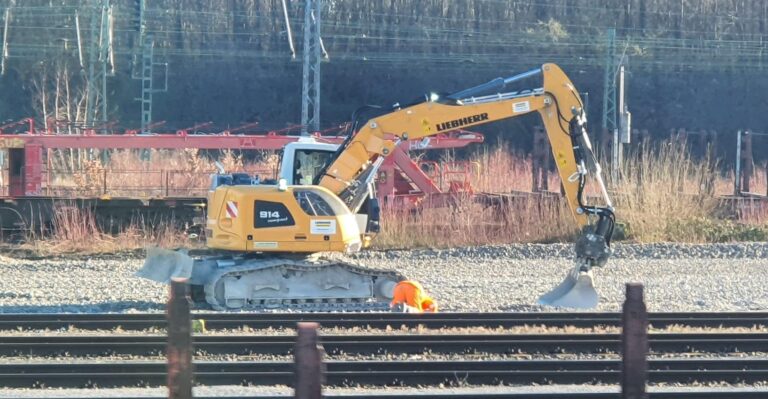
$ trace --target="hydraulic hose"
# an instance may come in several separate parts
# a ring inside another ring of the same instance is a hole
[[[584,230],[575,245],[577,258],[585,262],[584,267],[589,268],[605,264],[611,252],[610,245],[615,225],[615,213],[608,207],[587,205],[584,200],[584,191],[586,183],[586,176],[589,171],[597,172],[597,162],[590,150],[588,145],[583,137],[585,133],[584,122],[580,115],[576,115],[569,122],[569,134],[571,138],[574,155],[576,163],[580,169],[578,173],[578,185],[576,198],[579,209],[586,214],[595,216],[599,219]]]

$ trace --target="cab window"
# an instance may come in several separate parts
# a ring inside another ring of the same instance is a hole
[[[294,164],[294,169],[293,183],[299,185],[309,185],[313,184],[314,179],[331,159],[334,153],[330,151],[314,150],[300,150],[295,153]]]
[[[335,216],[335,212],[328,202],[315,192],[308,190],[294,190],[294,195],[302,210],[310,216]]]

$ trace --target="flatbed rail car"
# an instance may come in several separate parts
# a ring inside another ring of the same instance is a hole
[[[279,150],[289,143],[298,140],[300,136],[277,132],[234,134],[235,129],[213,134],[195,134],[185,130],[167,134],[139,134],[130,130],[120,134],[96,134],[86,130],[84,134],[65,135],[34,131],[34,124],[30,123],[28,131],[8,134],[0,131],[0,159],[6,158],[0,173],[0,232],[39,229],[51,223],[54,208],[73,207],[92,210],[99,220],[117,226],[138,218],[146,222],[174,220],[181,225],[191,225],[195,216],[201,214],[209,184],[210,173],[179,170],[158,170],[116,171],[105,169],[88,172],[77,180],[72,173],[53,172],[48,154],[50,150],[65,149],[184,149],[249,151],[254,150]],[[433,166],[415,162],[408,156],[408,151],[458,148],[484,141],[484,135],[464,130],[457,130],[420,142],[409,143],[398,149],[398,156],[382,168],[382,195],[395,195],[413,203],[426,196],[439,197],[449,192],[454,185],[440,174],[428,173],[435,170]],[[316,133],[312,136],[327,143],[339,144],[343,139],[339,128]],[[465,179],[455,187],[465,187],[471,167],[463,166],[460,178]],[[266,169],[257,173],[265,179],[275,178],[278,171]],[[454,167],[448,172],[455,180],[459,174]]]

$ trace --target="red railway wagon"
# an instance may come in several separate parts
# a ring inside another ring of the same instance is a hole
[[[106,168],[100,171],[99,179],[87,187],[62,183],[55,175],[48,152],[57,149],[190,149],[213,150],[279,150],[289,143],[298,140],[299,136],[275,132],[243,134],[233,134],[234,129],[214,134],[190,134],[189,129],[167,134],[138,134],[134,129],[121,134],[93,134],[86,130],[81,134],[66,135],[34,131],[34,120],[24,119],[30,128],[22,133],[6,134],[0,126],[0,150],[7,159],[0,186],[0,229],[28,229],[50,224],[53,206],[70,206],[93,209],[101,220],[115,221],[115,225],[137,216],[152,221],[167,218],[188,223],[204,208],[208,173],[190,180],[190,172],[181,170],[110,171]],[[465,166],[463,175],[454,168],[446,169],[446,173],[433,167],[424,172],[425,165],[413,161],[408,155],[408,151],[457,148],[484,141],[481,134],[462,130],[447,133],[424,141],[404,143],[382,168],[379,178],[380,194],[385,202],[415,205],[428,196],[432,205],[445,203],[452,193],[468,189],[470,169]],[[340,128],[313,134],[317,140],[340,144],[344,137],[339,134]],[[140,175],[142,183],[134,187],[113,183],[127,180],[127,174]],[[264,171],[265,176],[272,173],[274,178],[275,171]]]

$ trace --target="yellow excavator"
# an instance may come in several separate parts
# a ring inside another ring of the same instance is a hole
[[[395,104],[390,108],[364,107],[355,112],[348,136],[340,146],[307,139],[290,144],[283,149],[279,180],[264,183],[246,174],[215,174],[209,191],[206,224],[206,246],[215,253],[194,259],[185,253],[150,248],[144,266],[136,275],[166,283],[173,277],[188,278],[194,299],[203,300],[216,309],[271,308],[294,308],[302,310],[342,309],[347,310],[376,308],[388,304],[396,284],[405,278],[395,271],[371,269],[333,255],[355,253],[368,246],[379,229],[379,210],[372,183],[383,160],[403,141],[424,139],[437,134],[538,112],[546,130],[567,202],[581,232],[575,244],[575,265],[562,283],[539,299],[540,304],[566,307],[591,308],[598,304],[598,295],[592,283],[592,268],[605,264],[611,252],[610,242],[616,218],[587,135],[584,108],[578,92],[564,72],[556,64],[546,64],[537,69],[507,78],[498,78],[484,84],[447,95],[429,94],[411,104]],[[601,198],[599,206],[585,204],[584,193],[589,178],[594,182]],[[538,87],[521,91],[504,91],[507,86],[539,77],[543,83]]]

